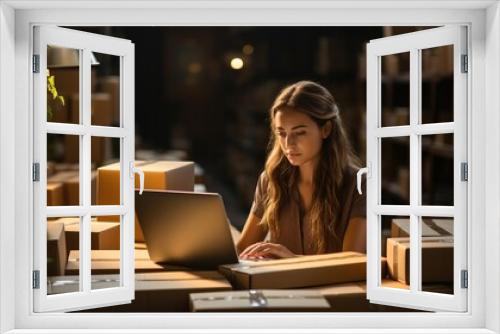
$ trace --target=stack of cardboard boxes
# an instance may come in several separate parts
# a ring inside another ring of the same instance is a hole
[[[453,229],[453,219],[439,218],[427,218],[422,221],[421,255],[422,275],[421,279],[423,284],[435,284],[433,283],[453,284],[453,272],[454,268],[453,263],[454,246]],[[410,282],[410,223],[408,219],[393,219],[391,226],[391,238],[387,238],[387,256],[388,272],[391,278],[409,286]]]

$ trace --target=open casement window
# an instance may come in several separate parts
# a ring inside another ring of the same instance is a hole
[[[373,40],[367,45],[367,176],[367,231],[368,235],[367,298],[375,303],[433,311],[467,311],[467,149],[466,145],[467,85],[468,61],[466,27],[446,26]],[[384,284],[381,262],[385,256],[388,260],[388,270],[394,280],[399,280],[403,285]],[[394,226],[405,232],[394,239]],[[429,177],[431,173],[439,173],[439,176]],[[445,55],[434,59],[435,54]],[[429,91],[438,91],[436,96]]]
[[[34,29],[33,64],[34,85],[33,89],[34,101],[34,206],[33,291],[35,312],[80,310],[130,302],[134,297],[134,187],[134,124],[134,46],[131,41],[56,27],[41,26]],[[92,278],[92,259],[91,224],[104,221],[111,221],[107,225],[119,230],[116,250],[120,255],[119,273],[114,278],[102,282]],[[105,62],[116,67],[115,76],[119,79],[113,114],[104,114],[99,103],[102,96],[95,88],[103,82],[98,82],[98,65]],[[114,162],[118,167],[117,184],[105,186],[117,195],[113,202],[104,203],[95,200],[95,180],[98,167]],[[66,181],[60,192],[61,180],[51,180],[52,161],[64,162],[73,169],[65,175],[73,178],[71,188]],[[70,253],[74,267],[71,276],[59,286],[52,286],[50,276],[65,275],[66,258]],[[54,243],[65,243],[60,238],[63,227],[67,238],[72,238],[72,250],[54,247]]]

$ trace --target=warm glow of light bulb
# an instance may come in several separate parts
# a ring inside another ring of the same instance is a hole
[[[252,45],[248,44],[244,45],[243,49],[243,53],[246,55],[251,55],[254,51],[254,47]]]
[[[238,70],[242,68],[243,68],[244,64],[243,60],[240,58],[233,58],[230,63],[231,68],[236,69],[234,70]]]

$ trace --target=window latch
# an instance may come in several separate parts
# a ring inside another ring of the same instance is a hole
[[[142,169],[135,167],[134,162],[135,161],[131,161],[129,165],[130,174],[130,178],[133,179],[134,179],[135,174],[138,174],[139,176],[139,194],[142,195],[144,188],[144,173],[142,170]]]
[[[369,178],[371,177],[371,164],[372,163],[368,162],[366,167],[359,169],[357,173],[357,189],[359,194],[362,194],[362,175],[365,174],[366,174],[368,179]]]

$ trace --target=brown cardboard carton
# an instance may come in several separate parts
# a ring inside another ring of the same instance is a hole
[[[105,93],[100,93],[92,92],[91,111],[91,125],[108,126],[113,126],[113,107],[114,107],[111,94]],[[79,102],[79,94],[74,94],[71,99],[72,105],[72,110],[78,108]],[[79,122],[79,116],[76,112],[71,114],[73,124]]]
[[[308,311],[312,312],[329,311],[330,306],[324,297],[318,291],[282,289],[280,290],[259,290],[237,291],[206,293],[196,293],[190,294],[190,310],[194,312],[288,312],[301,312]]]
[[[235,288],[240,289],[269,289],[298,288],[347,282],[361,281],[366,279],[366,255],[354,252],[340,252],[328,254],[300,256],[293,258],[263,261],[258,261],[251,263],[240,263],[220,266],[219,271],[225,275]]]
[[[145,273],[135,275],[135,297],[130,304],[126,304],[90,310],[96,312],[189,312],[189,293],[210,292],[227,291],[231,290],[231,286],[227,280],[221,275],[214,271],[171,271],[167,272]],[[75,291],[75,287],[78,283],[78,276],[61,276],[49,278],[49,287],[52,287],[52,293],[61,293]],[[118,286],[119,275],[92,275],[92,289]],[[67,284],[60,284],[60,282],[67,282]]]
[[[426,237],[422,239],[422,283],[435,283],[439,282],[446,283],[453,282],[453,237]],[[391,278],[399,281],[405,284],[410,284],[410,238],[387,238],[387,258],[388,270]]]
[[[93,164],[101,165],[108,159],[112,158],[109,153],[112,152],[111,143],[110,138],[98,137],[93,137],[91,141],[91,160]],[[73,135],[69,135],[64,137],[64,161],[69,164],[77,164],[79,161],[79,140],[78,136]]]
[[[118,273],[120,269],[120,250],[91,250],[91,266],[92,274],[111,274]],[[153,272],[168,271],[183,270],[187,269],[177,266],[157,264],[150,259],[147,249],[135,249],[135,273],[144,272]],[[79,251],[77,250],[70,251],[66,268],[65,275],[74,275],[78,274],[79,262]]]
[[[103,222],[91,221],[91,250],[116,250],[120,249],[120,223],[114,222]],[[67,217],[69,218],[61,218],[56,221],[65,224],[66,246],[68,254],[72,250],[79,250],[80,224],[80,218]]]
[[[120,76],[105,76],[107,77],[102,77],[100,81],[100,85],[102,89],[105,93],[109,94],[112,106],[112,124],[119,124],[120,120],[119,121],[120,109],[119,111],[120,105]]]
[[[47,205],[50,206],[59,206],[64,205],[64,191],[63,184],[59,182],[47,182]]]
[[[67,205],[79,205],[80,190],[79,186],[80,180],[78,174],[70,177],[64,182],[66,189]],[[91,203],[95,203],[96,185],[96,178],[97,172],[92,170],[91,177]]]
[[[425,237],[453,236],[453,219],[449,218],[439,218],[441,219],[433,218],[424,218],[422,226],[422,236]],[[399,218],[391,220],[391,237],[409,237],[410,229],[410,223],[409,219]]]
[[[48,182],[55,182],[62,183],[63,187],[63,205],[79,205],[79,195],[78,184],[76,184],[77,189],[76,194],[77,194],[76,203],[74,198],[72,198],[73,203],[69,201],[70,193],[74,192],[75,184],[68,185],[68,181],[76,179],[79,180],[79,170],[69,170],[65,171],[57,172],[48,178]],[[68,189],[72,187],[73,189]]]
[[[67,257],[66,248],[66,244],[64,228],[64,224],[53,221],[48,221],[47,224],[47,276],[58,275],[63,275],[65,270]]]
[[[62,183],[63,199],[63,204],[59,205],[80,205],[80,190],[79,185],[80,181],[79,172],[78,170],[66,170],[64,171],[57,172],[48,178],[48,181],[52,183]],[[96,177],[97,173],[95,171],[91,173],[91,194],[92,198],[95,198],[96,188]]]
[[[137,161],[136,165],[144,171],[144,188],[156,190],[172,190],[193,191],[194,187],[194,163],[181,161]],[[119,163],[116,163],[98,168],[97,185],[97,205],[115,205],[119,203],[119,183],[120,167]],[[135,240],[139,242],[144,242],[144,237],[136,214],[135,225]],[[139,177],[135,177],[135,188],[139,189]],[[105,219],[105,217],[97,219]]]

